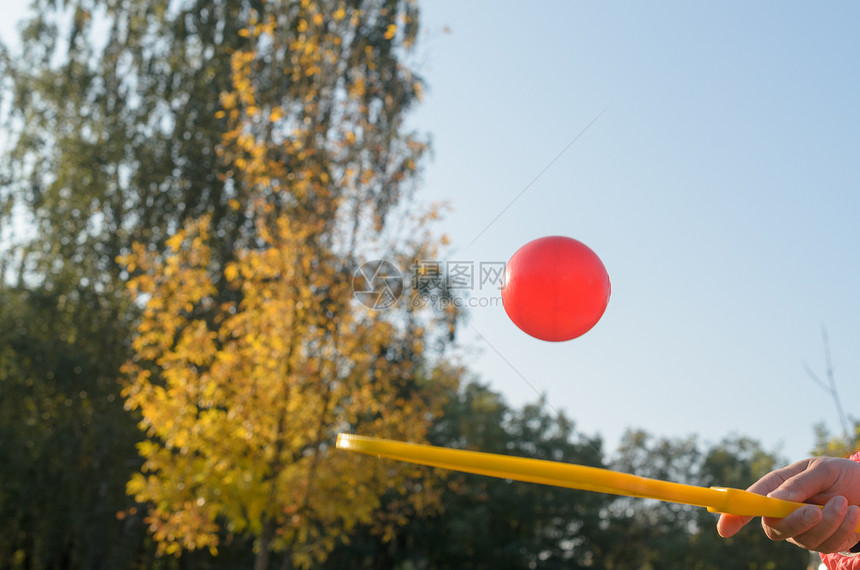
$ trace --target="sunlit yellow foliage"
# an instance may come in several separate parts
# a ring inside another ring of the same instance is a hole
[[[263,231],[265,248],[240,251],[236,262],[224,268],[224,273],[241,293],[241,302],[215,307],[212,269],[209,265],[206,218],[172,237],[167,254],[155,257],[138,250],[125,261],[135,263],[140,274],[131,281],[145,309],[134,343],[136,358],[125,366],[129,381],[124,393],[129,409],[139,410],[148,437],[138,449],[146,464],[127,486],[138,501],[154,505],[147,520],[163,554],[198,548],[217,549],[219,524],[231,531],[263,536],[270,524],[274,549],[291,548],[298,562],[320,559],[354,524],[371,521],[382,491],[404,489],[423,473],[418,468],[375,461],[331,449],[337,430],[359,428],[361,433],[417,441],[424,440],[429,418],[438,414],[442,396],[452,381],[444,376],[417,379],[415,363],[421,352],[421,329],[415,339],[405,338],[397,325],[356,307],[348,275],[341,260],[315,243],[314,229],[282,217],[271,231]],[[414,508],[433,507],[436,495],[426,486],[408,497]],[[407,359],[393,358],[388,351],[406,341],[417,352]],[[389,523],[403,523],[402,512]]]
[[[437,508],[437,492],[426,469],[374,460],[332,449],[337,431],[347,431],[421,442],[459,375],[455,369],[432,361],[427,352],[434,329],[450,335],[456,315],[452,306],[434,317],[422,314],[412,299],[387,312],[366,310],[353,297],[351,274],[366,244],[382,242],[396,260],[433,258],[436,241],[418,227],[436,216],[435,209],[418,218],[402,249],[378,238],[426,147],[421,141],[398,133],[401,111],[416,98],[421,83],[393,61],[391,52],[361,41],[378,26],[387,46],[414,36],[414,28],[396,26],[397,13],[381,10],[374,17],[342,1],[264,2],[265,13],[252,12],[242,33],[251,47],[232,55],[232,89],[220,96],[226,126],[219,153],[230,168],[227,178],[236,192],[226,205],[251,219],[227,264],[216,265],[210,249],[218,239],[207,217],[191,221],[168,239],[165,251],[150,251],[138,245],[120,260],[133,276],[128,287],[143,309],[133,346],[135,357],[124,366],[126,407],[139,413],[146,438],[139,446],[144,468],[128,482],[128,492],[150,508],[146,521],[163,555],[204,548],[216,552],[223,534],[254,535],[260,552],[286,550],[294,567],[307,567],[320,560],[359,523],[372,524],[383,537],[389,537],[410,511]],[[403,495],[379,512],[381,494]]]
[[[839,435],[834,435],[827,430],[823,424],[815,425],[816,439],[813,454],[821,456],[849,457],[860,450],[860,423],[854,421],[853,429],[851,433]]]

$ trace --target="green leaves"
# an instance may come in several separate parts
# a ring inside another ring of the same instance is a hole
[[[124,566],[133,554],[128,550],[104,545],[105,541],[117,545],[127,540],[115,518],[116,512],[130,505],[123,493],[124,481],[136,463],[132,447],[136,437],[133,419],[123,411],[113,373],[122,354],[112,338],[98,334],[108,327],[82,308],[96,299],[82,292],[69,296],[9,288],[0,288],[0,561],[20,560],[21,567],[46,568],[63,564],[80,568],[101,564]],[[113,347],[113,352],[103,353],[105,347]]]

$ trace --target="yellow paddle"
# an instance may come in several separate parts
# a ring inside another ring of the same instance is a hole
[[[372,437],[342,433],[337,436],[336,447],[345,450],[435,467],[515,480],[604,493],[654,499],[703,507],[712,512],[748,516],[783,518],[806,504],[767,497],[740,489],[717,487],[708,488],[653,479],[605,469],[550,461],[408,443]]]

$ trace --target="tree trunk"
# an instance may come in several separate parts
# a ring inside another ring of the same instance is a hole
[[[271,549],[271,544],[275,534],[275,522],[271,519],[267,519],[263,525],[263,530],[259,540],[259,547],[256,554],[253,570],[268,570],[269,560]]]

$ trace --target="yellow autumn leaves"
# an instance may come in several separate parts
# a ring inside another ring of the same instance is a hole
[[[423,378],[415,363],[422,345],[404,337],[398,326],[357,308],[343,262],[316,242],[319,234],[282,216],[272,231],[264,231],[265,247],[238,251],[237,260],[225,267],[222,274],[241,301],[216,303],[213,283],[219,280],[210,266],[208,219],[202,219],[172,237],[167,252],[157,256],[138,251],[124,260],[139,271],[131,284],[145,308],[134,342],[135,358],[124,367],[130,381],[124,391],[128,407],[139,411],[148,439],[138,448],[146,463],[127,487],[139,502],[152,504],[147,522],[163,553],[218,546],[220,523],[234,532],[247,531],[258,535],[267,521],[277,528],[272,548],[292,548],[317,561],[352,525],[370,522],[382,491],[404,487],[417,473],[413,467],[385,466],[330,449],[337,430],[356,428],[364,433],[422,441],[430,418],[438,414],[442,396],[452,380]],[[390,354],[390,348],[406,341],[419,352],[402,361]],[[433,505],[434,493],[426,488],[409,500]]]
[[[336,432],[347,430],[420,442],[460,375],[456,368],[433,362],[426,351],[436,321],[408,304],[384,314],[363,308],[352,295],[351,272],[361,254],[357,228],[369,236],[385,227],[386,212],[398,203],[399,187],[413,174],[424,143],[380,130],[376,113],[395,114],[397,102],[386,93],[387,81],[404,95],[419,84],[376,58],[385,54],[359,42],[350,55],[341,38],[360,33],[370,20],[343,2],[285,2],[294,17],[282,22],[279,10],[253,16],[241,33],[252,47],[232,54],[232,90],[221,94],[219,115],[227,123],[219,153],[230,169],[221,179],[232,191],[225,206],[248,217],[229,256],[213,255],[213,247],[223,247],[223,229],[213,228],[209,216],[191,220],[168,239],[162,252],[136,245],[121,261],[132,276],[128,289],[143,310],[133,343],[134,357],[124,366],[126,407],[138,414],[146,439],[138,446],[144,467],[128,482],[128,492],[149,508],[146,521],[163,555],[202,548],[215,552],[226,533],[255,536],[258,552],[287,551],[294,566],[307,567],[324,556],[358,524],[369,524],[385,537],[413,510],[437,508],[437,491],[422,468],[378,462],[333,450]],[[430,255],[435,246],[428,234],[412,231],[409,242],[414,255]],[[383,493],[399,497],[381,516],[379,509]],[[399,29],[393,20],[382,34],[392,41]],[[453,321],[445,314],[444,334]]]

